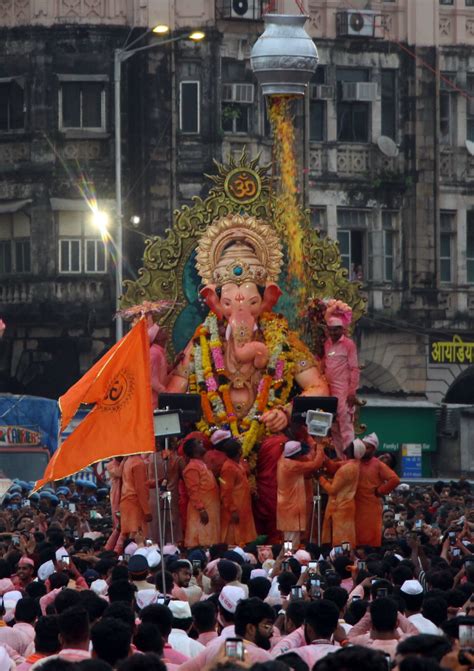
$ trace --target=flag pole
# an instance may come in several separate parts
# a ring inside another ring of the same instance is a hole
[[[160,498],[161,500],[158,478],[157,455],[156,447],[159,442],[157,437],[155,440],[155,452],[153,456],[156,494],[156,500],[158,523],[158,540],[161,551],[161,563],[162,585],[163,596],[166,596],[165,569],[164,558],[164,550],[163,533],[161,517],[161,513]]]

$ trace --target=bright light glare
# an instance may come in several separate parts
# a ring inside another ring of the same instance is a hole
[[[205,33],[201,31],[197,30],[195,31],[194,31],[189,35],[189,39],[193,40],[194,41],[200,41],[204,39],[205,37]]]
[[[107,212],[94,209],[92,216],[94,225],[98,228],[100,232],[102,237],[106,236],[109,223],[109,216]]]
[[[168,33],[170,29],[168,25],[162,24],[157,24],[152,30],[153,33],[158,34],[164,34]]]

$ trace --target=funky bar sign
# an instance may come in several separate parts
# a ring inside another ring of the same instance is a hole
[[[469,365],[474,362],[474,342],[463,341],[459,335],[454,335],[451,340],[447,340],[431,339],[429,357],[430,363],[435,364],[448,364],[452,363]]]

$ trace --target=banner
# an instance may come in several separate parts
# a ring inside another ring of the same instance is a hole
[[[95,405],[77,427],[61,445],[47,466],[43,479],[36,483],[35,491],[48,482],[67,477],[96,462],[116,456],[148,452],[153,452],[155,448],[150,374],[149,343],[145,322],[143,318],[137,325],[94,365],[58,402],[63,413],[62,428],[66,427],[74,416],[81,403]]]
[[[21,446],[35,446],[44,445],[52,453],[57,449],[59,430],[59,409],[57,401],[39,397],[2,394],[0,398],[0,446],[10,447]]]
[[[429,362],[432,364],[450,364],[454,363],[458,364],[471,365],[474,361],[474,342],[463,340],[458,334],[444,339],[436,338],[430,338],[429,349]]]

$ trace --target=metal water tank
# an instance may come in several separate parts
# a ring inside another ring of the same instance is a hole
[[[301,15],[268,14],[264,16],[265,30],[253,46],[251,54],[251,66],[261,86],[264,95],[281,95],[304,96],[306,88],[316,69],[319,60],[316,46],[304,27],[308,17]]]

